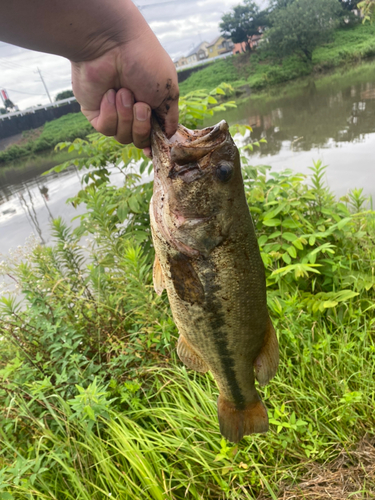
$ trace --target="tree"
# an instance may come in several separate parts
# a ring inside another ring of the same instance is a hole
[[[6,114],[7,112],[6,108],[0,108],[0,114]]]
[[[60,100],[66,99],[70,97],[74,97],[74,94],[72,90],[67,90],[60,92],[56,95],[55,99],[55,103],[56,102]]]
[[[367,21],[373,22],[375,17],[375,0],[365,0],[358,3],[358,6],[361,10],[364,17],[364,22]]]
[[[259,29],[265,21],[265,11],[260,12],[259,8],[256,3],[250,0],[245,0],[243,5],[238,5],[233,8],[231,12],[223,15],[220,25],[220,30],[224,37],[231,38],[234,43],[240,43],[245,42],[249,44],[248,37],[259,33]]]
[[[313,50],[319,45],[329,40],[333,31],[338,24],[342,13],[342,8],[338,0],[295,0],[289,2],[285,8],[278,8],[272,11],[270,17],[272,24],[272,28],[267,32],[268,46],[274,53],[281,57],[295,53],[303,53],[306,59],[311,63]]]

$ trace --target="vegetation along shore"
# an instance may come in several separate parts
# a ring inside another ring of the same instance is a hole
[[[266,51],[260,52],[240,54],[232,57],[211,63],[208,67],[194,73],[190,77],[180,84],[182,94],[198,88],[211,88],[224,80],[235,88],[247,86],[253,91],[268,89],[276,85],[310,75],[316,78],[325,73],[330,73],[338,68],[347,67],[375,56],[375,24],[359,24],[352,27],[339,29],[334,32],[332,41],[316,48],[313,52],[311,62],[298,55],[293,55],[274,61]]]

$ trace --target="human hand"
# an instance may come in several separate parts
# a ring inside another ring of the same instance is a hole
[[[98,57],[84,61],[72,62],[72,78],[73,90],[83,113],[89,120],[95,129],[105,135],[112,136],[122,144],[134,143],[136,147],[146,149],[146,155],[150,145],[151,113],[153,109],[168,138],[175,133],[178,123],[178,85],[176,69],[169,56],[161,46],[153,32],[142,18],[143,23],[138,21],[138,28],[128,34],[128,39],[109,49]]]

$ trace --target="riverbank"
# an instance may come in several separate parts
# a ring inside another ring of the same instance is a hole
[[[43,127],[25,132],[20,136],[17,137],[17,142],[0,151],[0,168],[6,163],[42,152],[50,150],[60,142],[65,141],[71,141],[77,138],[83,138],[95,130],[80,111],[79,113],[70,113],[52,121],[46,123]]]
[[[270,60],[265,52],[247,53],[216,62],[192,75],[180,85],[180,91],[182,95],[197,89],[214,87],[224,81],[231,84],[236,88],[247,85],[253,91],[257,91],[310,75],[318,75],[339,67],[375,56],[375,25],[364,25],[360,24],[353,27],[337,30],[334,34],[332,42],[317,48],[313,54],[312,63],[307,62],[297,55],[285,58],[279,63]]]

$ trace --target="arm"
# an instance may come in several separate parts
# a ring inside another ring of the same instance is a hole
[[[178,120],[178,87],[176,71],[171,60],[138,10],[130,0],[16,0],[8,1],[0,0],[0,6],[4,4],[0,18],[0,39],[6,42],[67,57],[72,63],[72,79],[73,89],[83,112],[97,130],[107,135],[113,135],[122,143],[134,142],[137,147],[149,147],[151,109],[155,110],[168,136],[176,131]]]

